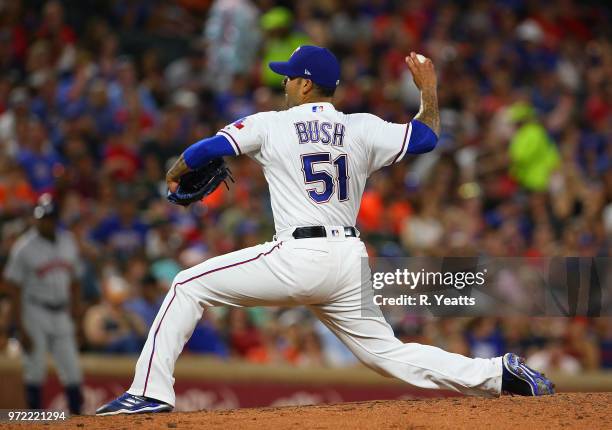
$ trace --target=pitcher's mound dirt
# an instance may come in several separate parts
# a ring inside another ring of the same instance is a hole
[[[223,411],[153,414],[129,416],[97,417],[89,416],[75,417],[63,424],[34,425],[26,424],[27,428],[66,428],[78,430],[111,429],[147,430],[152,429],[297,429],[450,429],[466,428],[473,429],[525,429],[529,430],[558,428],[571,429],[612,429],[612,393],[565,393],[539,398],[511,397],[507,396],[496,399],[466,398],[362,402],[315,406],[245,409]],[[25,429],[23,425],[4,424],[3,428]]]

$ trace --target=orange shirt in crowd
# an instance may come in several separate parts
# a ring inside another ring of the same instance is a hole
[[[397,201],[386,207],[379,193],[369,190],[364,193],[357,220],[361,229],[365,232],[370,231],[382,231],[385,223],[390,223],[391,231],[397,235],[401,232],[401,227],[405,219],[411,215],[412,211],[411,205],[406,201]]]
[[[22,204],[28,203],[34,206],[37,196],[27,181],[19,181],[16,185],[11,185],[4,183],[0,183],[0,208],[4,209],[11,205],[12,202],[18,202]]]

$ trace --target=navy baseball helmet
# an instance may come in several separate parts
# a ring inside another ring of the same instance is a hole
[[[51,194],[45,193],[40,196],[39,198],[33,214],[36,219],[51,218],[57,218],[59,215],[59,209]]]
[[[340,75],[340,65],[334,54],[326,48],[308,45],[297,47],[287,62],[270,62],[269,66],[271,70],[278,74],[290,77],[300,77],[308,79],[321,86],[327,88],[336,88],[339,83]]]

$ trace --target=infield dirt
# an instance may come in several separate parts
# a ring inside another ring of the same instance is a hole
[[[612,429],[612,393],[564,393],[551,396],[536,398],[514,397],[505,396],[497,399],[466,398],[360,402],[329,405],[192,412],[105,417],[83,416],[73,417],[64,423],[30,424],[2,424],[0,428],[15,429],[54,429],[65,428],[78,430],[119,429],[219,429],[367,429],[518,429]]]

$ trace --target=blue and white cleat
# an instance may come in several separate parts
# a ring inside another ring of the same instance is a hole
[[[134,395],[126,393],[96,410],[96,416],[105,416],[123,414],[158,413],[161,412],[169,412],[174,408],[170,405],[153,399]]]
[[[524,359],[513,353],[506,353],[502,359],[503,365],[502,388],[502,393],[516,394],[526,396],[541,396],[554,394],[554,384],[543,374],[531,368],[526,365]]]

